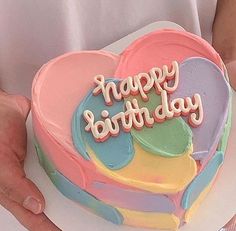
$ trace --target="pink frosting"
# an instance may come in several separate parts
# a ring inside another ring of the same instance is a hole
[[[184,60],[190,57],[204,57],[210,60],[223,69],[221,60],[218,54],[208,42],[204,40],[197,36],[187,32],[168,30],[160,30],[151,33],[138,39],[129,46],[125,50],[121,55],[120,61],[118,66],[116,70],[115,76],[123,78],[134,75],[141,72],[145,72],[149,71],[154,66],[161,67],[165,65],[171,66],[170,65],[174,59],[180,63]]]

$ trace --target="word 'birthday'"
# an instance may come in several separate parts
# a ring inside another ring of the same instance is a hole
[[[91,132],[97,142],[103,142],[111,136],[117,136],[120,131],[120,126],[126,132],[130,132],[131,128],[141,130],[143,126],[152,127],[156,121],[156,123],[161,123],[168,119],[181,116],[188,116],[188,121],[191,126],[196,127],[202,123],[203,119],[203,109],[201,97],[200,95],[196,93],[191,97],[181,98],[177,98],[170,101],[167,96],[177,90],[179,82],[179,67],[177,62],[173,61],[170,70],[167,65],[163,65],[162,69],[158,67],[154,67],[147,73],[140,73],[132,77],[130,75],[128,78],[124,79],[118,84],[114,82],[106,82],[103,75],[98,75],[94,77],[94,82],[96,86],[93,91],[93,95],[96,96],[102,94],[106,105],[112,106],[114,100],[119,101],[130,96],[140,95],[143,101],[147,102],[149,100],[148,93],[154,88],[157,95],[160,95],[161,99],[161,104],[157,106],[153,112],[151,112],[145,107],[140,107],[136,98],[134,98],[125,102],[124,108],[125,112],[120,112],[110,118],[109,112],[106,110],[101,111],[101,116],[102,120],[95,121],[95,118],[93,112],[89,110],[85,110],[83,114],[84,118],[87,123],[85,129],[87,132]]]

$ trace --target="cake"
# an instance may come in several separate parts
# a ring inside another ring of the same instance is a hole
[[[115,54],[105,51],[84,51],[65,54],[50,61],[39,70],[34,80],[32,90],[32,115],[36,149],[40,163],[54,184],[62,194],[98,215],[116,224],[123,224],[140,227],[175,230],[188,222],[214,183],[218,172],[223,163],[231,122],[231,93],[224,65],[219,55],[210,44],[201,38],[188,32],[171,30],[159,30],[139,38],[131,44],[120,54]]]

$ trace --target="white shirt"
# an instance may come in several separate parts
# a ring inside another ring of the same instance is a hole
[[[45,0],[47,1],[38,0],[28,1],[24,0],[0,0],[0,87],[12,93],[19,93],[30,97],[31,85],[34,75],[40,66],[52,58],[66,52],[85,49],[99,49],[140,28],[152,22],[165,20],[174,22],[185,28],[186,30],[201,36],[211,42],[212,25],[215,14],[217,0],[118,0]]]

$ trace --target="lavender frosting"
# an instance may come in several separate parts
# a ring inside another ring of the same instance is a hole
[[[198,127],[192,128],[193,136],[193,145],[194,149],[193,156],[196,160],[201,160],[202,163],[205,163],[214,153],[223,131],[224,127],[227,117],[229,97],[229,91],[228,84],[226,80],[223,75],[222,71],[212,62],[204,58],[194,57],[186,60],[180,64],[180,80],[179,85],[177,91],[170,95],[171,99],[182,97],[192,96],[196,93],[200,94],[202,100],[204,115],[204,119],[202,124]]]

